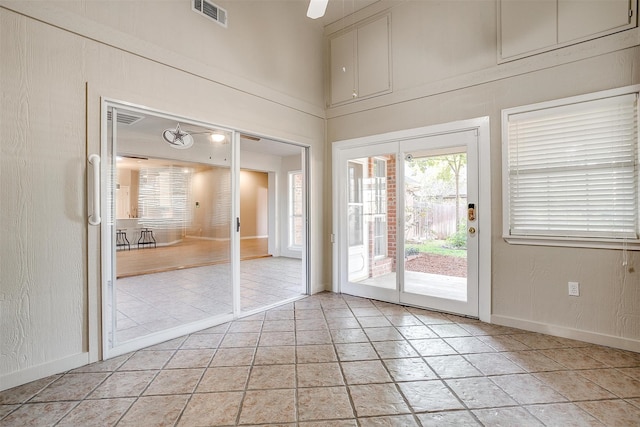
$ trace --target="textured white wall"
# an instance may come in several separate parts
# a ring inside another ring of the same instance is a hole
[[[461,1],[457,2],[405,2],[391,9],[392,19],[393,94],[328,110],[328,142],[489,115],[491,123],[491,165],[492,181],[492,311],[494,321],[532,329],[622,346],[640,351],[640,252],[629,252],[629,266],[622,266],[622,251],[610,250],[516,246],[509,245],[502,240],[501,159],[501,143],[500,112],[505,108],[640,83],[640,31],[632,30],[594,41],[502,65],[496,65],[495,3],[491,1]],[[567,296],[567,281],[580,281],[581,296],[577,298]],[[326,180],[331,174],[327,167]]]
[[[87,154],[100,152],[100,97],[120,100],[203,121],[310,145],[313,162],[324,163],[324,123],[322,105],[320,58],[302,60],[322,42],[322,28],[305,27],[295,8],[280,8],[278,18],[259,8],[259,2],[229,2],[229,11],[242,3],[231,16],[228,33],[207,27],[211,34],[203,35],[205,20],[188,10],[188,2],[22,2],[0,1],[0,80],[2,99],[0,114],[1,249],[0,270],[0,390],[95,360],[99,358],[99,228],[87,226]],[[312,230],[314,265],[322,265],[322,216],[317,216]],[[258,50],[265,57],[265,46],[278,46],[279,61],[252,67]],[[323,206],[322,168],[316,168],[313,205]],[[314,291],[325,288],[321,268],[310,273]],[[165,15],[173,12],[180,18],[179,32]],[[269,16],[282,25],[270,25],[268,32],[263,31]],[[220,68],[213,56],[220,56],[225,68]],[[188,13],[172,9],[186,6]],[[241,54],[252,58],[236,59]],[[295,61],[292,52],[301,55]]]

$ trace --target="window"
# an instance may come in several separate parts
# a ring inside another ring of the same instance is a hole
[[[162,168],[144,168],[140,169],[139,192],[139,205],[140,215],[139,224],[144,227],[167,229],[185,227],[191,221],[192,215],[190,208],[190,187],[192,171],[190,168],[172,167],[164,167]]]
[[[541,244],[594,247],[634,247],[640,250],[638,131],[638,93],[640,85],[506,110],[502,112],[503,139],[503,235],[509,243]]]
[[[288,173],[289,187],[289,237],[288,245],[290,249],[301,249],[303,244],[304,227],[303,220],[303,175],[301,171],[296,171]]]

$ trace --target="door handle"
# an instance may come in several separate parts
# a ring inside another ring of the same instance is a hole
[[[237,222],[236,227],[236,231],[239,232],[240,230],[240,221],[239,217],[236,218]]]
[[[100,193],[100,157],[96,154],[91,154],[88,159],[89,163],[93,166],[93,213],[89,216],[88,220],[89,224],[94,225],[99,225],[101,222]]]
[[[476,233],[476,231],[475,227],[469,227],[469,229],[468,230],[471,235],[472,235]]]

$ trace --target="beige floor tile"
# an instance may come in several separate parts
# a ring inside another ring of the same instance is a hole
[[[502,354],[498,353],[479,353],[477,354],[468,354],[464,356],[473,366],[485,375],[500,375],[517,373],[521,373],[525,372],[524,369],[512,362]]]
[[[373,360],[371,361],[365,361],[343,362],[341,364],[345,379],[347,384],[351,385],[356,384],[389,383],[393,382],[381,360]]]
[[[370,343],[349,343],[347,344],[334,344],[338,355],[338,358],[342,361],[372,360],[379,358],[373,347]]]
[[[250,374],[248,386],[248,389],[292,389],[296,387],[295,365],[268,365],[264,366],[254,366]]]
[[[581,348],[580,351],[588,356],[597,360],[605,364],[610,367],[640,367],[640,353],[631,352],[607,347],[592,345],[592,346]]]
[[[426,357],[431,356],[454,355],[458,353],[443,340],[439,338],[434,338],[432,339],[426,339],[410,340],[410,344],[417,350],[420,355]]]
[[[418,427],[419,425],[415,419],[412,415],[400,415],[396,416],[374,417],[367,418],[363,418],[359,419],[361,427],[414,427],[412,426]]]
[[[139,398],[132,406],[118,424],[119,427],[160,426],[173,425],[177,420],[185,406],[188,399],[188,395],[173,395],[169,396],[147,396]]]
[[[610,426],[637,426],[640,419],[640,408],[637,407],[623,400],[605,400],[603,401],[579,402],[575,404],[590,414],[604,424]]]
[[[428,326],[440,337],[443,338],[462,337],[472,335],[467,330],[456,324],[441,324],[439,325],[432,325]]]
[[[386,317],[391,323],[393,325],[397,327],[410,326],[415,326],[424,325],[418,319],[411,314],[407,312],[398,312],[394,314],[390,314],[385,312]]]
[[[328,329],[326,330],[302,330],[296,332],[296,344],[299,345],[332,344],[332,339]]]
[[[550,336],[536,333],[522,333],[512,335],[512,339],[513,338],[521,342],[529,347],[529,348],[537,350],[544,349],[561,348],[566,347],[561,341]]]
[[[259,346],[284,346],[295,345],[295,333],[291,331],[287,332],[263,332],[260,337]]]
[[[91,372],[112,372],[118,369],[132,354],[127,354],[120,356],[116,357],[103,361],[93,363],[70,371],[74,373]],[[186,337],[182,337],[183,342]]]
[[[227,332],[230,333],[258,333],[262,331],[263,325],[263,321],[259,320],[255,320],[251,321],[239,321],[231,323]]]
[[[517,402],[515,401],[499,387],[494,384],[489,378],[481,377],[476,378],[467,378],[448,380],[444,381],[465,404],[468,408],[473,409],[510,406],[517,406]]]
[[[253,390],[247,391],[243,402],[239,420],[241,424],[254,424],[258,425],[263,424],[288,423],[295,422],[296,418],[295,399],[295,390]]]
[[[173,350],[159,350],[157,351],[139,351],[135,353],[123,364],[118,369],[118,371],[152,370],[162,369],[173,355],[175,351]]]
[[[185,409],[179,421],[178,426],[183,427],[191,427],[199,425],[234,425],[236,422],[243,396],[243,392],[222,392],[218,393],[212,393],[196,394],[192,396]]]
[[[347,343],[357,343],[368,342],[369,340],[367,336],[362,329],[335,329],[331,331],[332,338],[334,343],[338,344]]]
[[[155,377],[159,371],[130,371],[128,372],[115,372],[108,378],[97,388],[93,392],[89,397],[95,399],[125,397],[139,397]]]
[[[330,329],[362,329],[360,324],[355,317],[342,317],[340,318],[327,318],[327,324]]]
[[[435,338],[439,337],[428,327],[423,325],[418,325],[416,326],[398,326],[397,329],[404,338],[409,340],[416,339],[422,339]]]
[[[492,347],[486,344],[477,338],[475,337],[459,337],[455,338],[447,338],[443,339],[453,348],[460,354],[479,353],[491,353],[495,351]]]
[[[512,375],[497,376],[489,378],[494,382],[515,400],[521,404],[555,403],[568,401],[565,397],[558,393],[550,387],[530,374],[516,374]]]
[[[295,317],[294,310],[270,310],[266,312],[265,321],[284,320],[293,320]]]
[[[595,369],[608,367],[604,363],[590,357],[580,350],[571,348],[569,349],[556,349],[540,350],[540,353],[546,356],[569,369]]]
[[[182,345],[180,349],[200,349],[207,348],[214,349],[220,346],[224,336],[226,335],[220,334],[194,334],[189,336]]]
[[[629,398],[640,397],[640,381],[637,380],[616,369],[612,369],[585,370],[579,371],[580,375],[581,375],[599,385],[619,397],[624,398]]]
[[[357,316],[358,321],[363,328],[368,328],[389,327],[393,325],[388,321],[386,317],[382,316],[377,316],[365,317]]]
[[[462,409],[465,407],[462,404],[453,394],[441,380],[433,380],[431,381],[421,381],[401,383],[399,385],[400,389],[415,412],[428,412]]]
[[[364,331],[370,341],[388,341],[395,340],[400,341],[404,340],[403,335],[394,327],[377,327],[373,328],[364,328]]]
[[[295,331],[295,323],[293,319],[283,319],[281,320],[265,320],[262,328],[262,332],[276,332]]]
[[[16,387],[0,392],[0,405],[16,404],[20,404],[25,402],[52,383],[61,377],[61,375],[54,375]]]
[[[422,359],[418,358],[404,358],[402,359],[388,359],[383,360],[393,379],[398,382],[405,381],[415,381],[437,379],[436,375]]]
[[[297,364],[297,381],[298,387],[320,387],[339,386],[344,385],[344,381],[341,369],[339,363],[313,363],[309,364]]]
[[[531,351],[526,351],[506,352],[502,354],[516,364],[528,372],[557,371],[566,369],[561,365],[537,351],[529,350]]]
[[[156,395],[179,394],[189,394],[193,392],[203,374],[206,369],[200,368],[198,369],[167,369],[160,372],[145,391],[143,395]]]
[[[256,365],[290,364],[295,363],[295,346],[274,346],[272,347],[258,347],[256,351],[254,363]]]
[[[587,379],[575,371],[558,371],[554,372],[545,372],[533,374],[534,376],[545,383],[564,396],[571,400],[579,401],[586,400],[595,400],[616,398],[616,396],[599,386],[595,383]]]
[[[513,351],[530,350],[530,348],[523,343],[507,335],[497,335],[495,336],[477,336],[477,338],[497,351]]]
[[[417,416],[424,427],[469,427],[480,426],[480,424],[473,416],[470,412],[462,410],[460,411],[437,412],[425,414],[418,414]]]
[[[332,362],[338,360],[333,345],[307,345],[305,346],[297,346],[296,351],[297,363],[313,363]]]
[[[216,350],[212,349],[197,349],[193,350],[178,350],[166,365],[167,369],[189,368],[202,367],[208,367],[214,355]]]
[[[201,380],[196,389],[196,392],[201,393],[231,391],[240,391],[245,389],[249,375],[250,367],[246,366],[240,366],[238,367],[213,367],[206,370]]]
[[[513,408],[503,408],[483,409],[471,411],[485,426],[533,427],[538,426],[543,426],[543,424],[532,415],[524,409],[519,407]]]
[[[216,352],[211,362],[210,366],[214,367],[231,366],[242,366],[251,365],[253,362],[256,349],[254,348],[219,348]]]
[[[295,331],[315,331],[324,330],[328,331],[329,329],[327,324],[324,318],[317,319],[311,318],[313,319],[299,319],[295,320]]]
[[[17,404],[14,405],[0,405],[0,420],[6,416],[13,411],[19,408],[21,406]]]
[[[619,371],[628,376],[636,380],[640,381],[640,367],[635,367],[637,368],[617,368]]]
[[[576,427],[605,426],[601,422],[574,404],[572,403],[561,403],[557,404],[535,405],[525,407],[529,412],[541,421],[547,426],[562,427]]]
[[[350,392],[356,412],[357,417],[375,416],[405,414],[410,412],[410,411],[403,398],[396,388],[395,384],[372,384],[370,385],[355,385],[349,387]]]
[[[346,388],[344,387],[319,387],[317,388],[304,388],[298,390],[298,417],[300,421],[315,420],[340,419],[353,417],[354,415]]]
[[[70,373],[63,376],[50,384],[30,400],[30,402],[62,401],[77,400],[83,399],[108,377],[109,373]]]
[[[120,418],[131,406],[135,400],[134,398],[118,398],[114,399],[84,400],[59,422],[56,426],[63,427],[94,426],[108,426],[115,425]]]
[[[300,427],[358,427],[357,421],[354,419],[350,419],[346,420],[339,420],[321,421],[317,421],[299,422],[298,425]]]
[[[319,319],[324,320],[324,314],[321,309],[317,308],[311,309],[295,309],[295,320],[306,319]]]
[[[449,356],[443,356],[425,357],[424,360],[428,363],[432,370],[442,378],[457,378],[479,376],[483,375],[474,366],[461,356],[457,355],[451,355]]]
[[[143,349],[144,350],[174,350],[179,349],[187,338],[186,336],[182,336],[168,341],[163,342],[159,344]]]
[[[0,424],[4,427],[16,427],[37,426],[35,427],[54,425],[77,405],[79,402],[61,402],[31,403],[23,405],[13,412],[4,418],[0,420]]]
[[[353,314],[357,317],[382,317],[383,315],[381,311],[377,308],[374,306],[368,306],[366,307],[356,307],[352,308],[352,310]]]
[[[348,308],[338,308],[334,307],[328,308],[324,308],[324,312],[326,320],[340,318],[354,318],[353,312],[345,305]]]
[[[238,333],[227,333],[224,338],[220,344],[220,348],[241,347],[255,347],[261,334],[253,332],[240,332]]]
[[[418,357],[419,355],[407,341],[383,341],[379,342],[374,342],[372,343],[376,351],[380,357],[386,359],[399,358]]]

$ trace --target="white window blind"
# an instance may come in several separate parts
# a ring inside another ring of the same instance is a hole
[[[506,110],[503,114],[503,125],[506,118],[506,138],[508,186],[507,214],[509,236],[602,239],[639,239],[638,142],[638,117],[637,92],[578,102],[574,98],[564,103],[529,110],[525,108]]]

